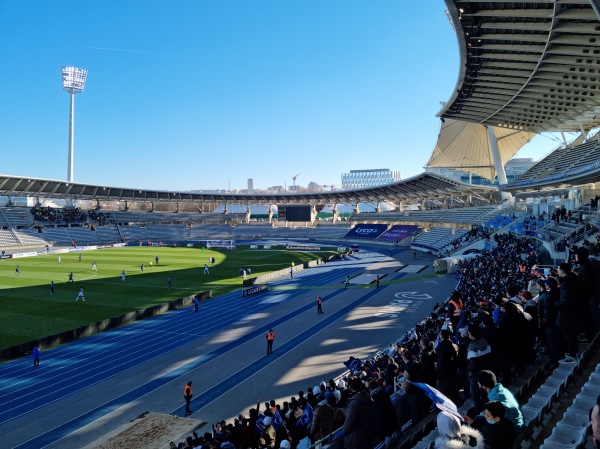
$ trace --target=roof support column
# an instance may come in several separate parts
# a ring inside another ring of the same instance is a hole
[[[379,201],[377,202],[376,211],[377,213],[381,213],[382,212],[381,201]]]
[[[245,221],[246,223],[250,223],[250,218],[251,214],[250,210],[250,206],[248,205],[246,209]]]
[[[273,205],[271,204],[269,204],[268,209],[268,222],[271,223],[272,223],[273,217]]]
[[[312,225],[315,221],[317,217],[317,213],[316,206],[314,203],[312,206],[311,204],[311,223]]]
[[[332,210],[333,214],[333,218],[332,223],[336,223],[339,218],[339,215],[338,204],[334,204]]]
[[[497,174],[499,185],[503,185],[507,184],[507,179],[506,174],[501,158],[497,143],[497,139],[494,133],[493,127],[489,126],[486,126],[489,141],[495,169]]]

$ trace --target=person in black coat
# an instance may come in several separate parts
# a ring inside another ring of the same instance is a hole
[[[440,333],[440,342],[438,343],[436,353],[437,357],[436,372],[438,387],[442,393],[456,403],[458,402],[457,373],[457,367],[458,349],[457,345],[453,344],[450,338],[452,333],[447,329],[442,329]]]
[[[371,380],[367,382],[367,387],[370,393],[371,398],[380,412],[381,420],[381,435],[378,436],[383,440],[386,437],[391,437],[394,432],[398,430],[398,421],[395,407],[391,400],[390,396],[385,391],[382,387],[378,385],[376,381]]]
[[[560,291],[556,324],[557,328],[564,332],[567,341],[568,353],[564,361],[572,361],[577,355],[579,351],[578,335],[580,318],[580,307],[579,303],[582,293],[581,283],[579,278],[572,272],[570,263],[560,263],[558,271],[559,277]]]
[[[511,421],[505,417],[505,407],[500,401],[490,401],[484,405],[485,414],[484,417],[478,415],[475,419],[465,418],[472,426],[480,431],[483,436],[487,449],[503,449],[510,448],[514,442],[515,438],[515,430]]]

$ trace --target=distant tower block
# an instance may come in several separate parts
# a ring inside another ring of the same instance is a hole
[[[254,192],[253,183],[253,179],[251,178],[250,177],[247,181],[247,193],[249,194],[253,194]]]

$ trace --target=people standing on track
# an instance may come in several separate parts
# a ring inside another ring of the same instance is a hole
[[[209,272],[209,268],[207,264],[205,264],[204,269],[204,274],[210,274]]]
[[[170,274],[167,279],[168,287],[170,290],[172,286],[172,277]]]
[[[51,281],[50,286],[50,291],[51,295],[54,295],[55,289],[55,285],[53,281]]]
[[[152,268],[153,266],[153,260],[151,259],[149,263],[150,263],[150,267]]]
[[[274,332],[271,328],[266,335],[267,345],[267,355],[272,353],[273,348],[273,344],[275,336]]]
[[[319,296],[316,301],[317,305],[317,313],[319,314],[323,314],[322,305],[322,300],[320,296]]]
[[[40,362],[40,351],[38,346],[37,345],[33,348],[32,352],[33,360],[33,366],[39,366]]]
[[[74,282],[73,278],[73,274],[71,271],[68,276],[69,280],[68,278],[68,283],[72,283]]]
[[[379,288],[380,278],[380,277],[378,274],[376,277],[375,283],[376,281],[376,288]]]
[[[193,395],[192,388],[192,381],[189,381],[184,388],[184,397],[186,404],[186,413],[185,411],[186,416],[191,414],[192,412],[191,408],[190,407],[190,403]]]
[[[144,272],[144,265],[143,262],[140,266],[141,272]]]
[[[415,250],[413,250],[413,258],[416,259],[417,255],[417,251]]]
[[[247,280],[247,273],[245,269],[242,269],[242,274],[243,280]]]
[[[126,276],[124,270],[122,270],[121,274],[121,278],[122,282],[126,282],[125,281]]]
[[[96,261],[93,261],[92,264],[92,271],[96,271],[97,273],[97,265]]]
[[[15,275],[20,275],[20,268],[18,264],[15,269]]]
[[[290,278],[293,279],[294,266],[292,265],[290,268]]]
[[[350,284],[350,278],[348,274],[345,279],[345,288],[347,288]]]
[[[158,267],[159,262],[159,258],[157,255],[155,258],[155,262]]]
[[[84,295],[84,290],[82,286],[79,291],[77,298],[76,296],[76,301],[78,301],[80,299],[85,302]]]
[[[79,261],[80,264],[82,260],[82,254],[80,253],[78,257]]]
[[[60,265],[61,261],[61,258],[60,253],[57,258],[57,261]]]
[[[194,312],[198,312],[199,310],[199,302],[197,296],[194,296],[193,302],[194,306]]]

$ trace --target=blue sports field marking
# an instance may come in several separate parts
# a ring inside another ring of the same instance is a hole
[[[289,352],[306,340],[321,332],[324,328],[333,323],[347,314],[351,311],[365,302],[385,287],[381,287],[379,291],[369,290],[358,299],[348,304],[334,313],[328,315],[319,322],[281,345],[275,347],[273,351],[270,355],[266,355],[256,360],[249,365],[235,373],[208,390],[202,393],[197,397],[191,400],[191,404],[196,411],[209,404],[231,389],[268,366],[270,364],[265,364],[266,361],[273,362]],[[269,326],[265,326],[257,330],[259,336],[268,331],[271,327],[275,327],[289,320],[290,319],[286,316],[274,321]],[[185,416],[185,406],[181,406],[170,413]],[[328,300],[342,292],[338,292],[329,296]],[[313,308],[315,306],[311,304],[310,307],[305,307],[303,311]]]
[[[33,449],[42,448],[57,441],[129,403],[140,398],[179,377],[238,347],[242,344],[267,332],[271,327],[275,327],[295,318],[299,314],[314,308],[312,302],[282,317],[269,324],[256,329],[233,341],[225,344],[217,349],[208,353],[133,390],[117,398],[91,410],[57,427],[19,445],[14,449]],[[366,294],[326,318],[327,323],[331,323],[367,300],[382,289],[378,291],[368,290]],[[315,333],[316,328],[322,328],[323,321],[288,342],[277,349],[283,356],[284,347],[286,352],[292,349],[304,340]],[[339,290],[323,298],[323,303],[344,292],[344,290]],[[183,415],[186,410],[183,406],[176,410]],[[220,396],[214,388],[208,391],[213,395]],[[194,403],[198,404],[202,397],[211,398],[202,394]],[[262,358],[250,365],[251,367],[260,362]],[[225,382],[232,382],[229,377]]]

